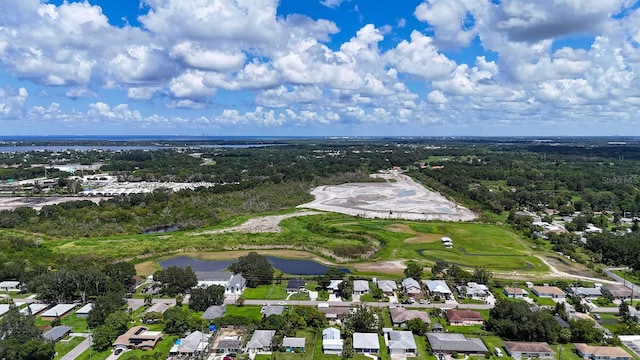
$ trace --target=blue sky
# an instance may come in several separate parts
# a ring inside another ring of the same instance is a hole
[[[406,0],[393,2],[380,0],[211,0],[78,1],[0,0],[0,127],[0,135],[117,135],[140,134],[289,136],[472,135],[494,136],[507,135],[640,135],[637,116],[640,104],[640,12],[637,0]]]

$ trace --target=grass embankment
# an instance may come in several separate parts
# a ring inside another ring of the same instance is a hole
[[[323,214],[284,219],[280,224],[282,231],[278,233],[241,233],[197,234],[201,231],[86,239],[50,241],[46,244],[55,252],[97,256],[108,259],[130,259],[138,257],[136,268],[139,274],[148,275],[158,270],[157,258],[178,254],[192,256],[202,259],[235,259],[253,249],[267,255],[275,255],[280,257],[312,259],[327,265],[336,265],[346,262],[358,272],[376,274],[398,272],[377,265],[383,262],[400,262],[410,259],[420,261],[427,266],[439,260],[457,264],[468,269],[478,266],[483,266],[497,273],[517,271],[532,274],[545,272],[549,269],[534,255],[530,246],[515,234],[499,226],[470,223],[457,223],[362,219],[342,214]],[[451,249],[446,249],[439,239],[445,236],[452,238],[455,246]],[[241,217],[227,221],[224,225],[228,227],[238,225],[248,218]],[[364,262],[371,263],[369,267]]]
[[[73,337],[59,341],[55,345],[55,350],[57,355],[54,358],[54,360],[59,360],[70,351],[86,339],[82,337]]]

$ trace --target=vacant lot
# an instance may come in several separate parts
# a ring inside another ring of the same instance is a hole
[[[311,192],[317,198],[312,202],[297,207],[308,208],[352,215],[366,218],[389,219],[424,220],[467,221],[475,219],[476,215],[469,210],[455,203],[438,193],[429,190],[409,177],[395,172],[384,174],[376,174],[376,177],[382,177],[388,180],[395,180],[384,183],[353,183],[331,186],[319,186]]]

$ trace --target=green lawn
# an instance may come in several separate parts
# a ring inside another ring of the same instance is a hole
[[[629,270],[613,270],[613,274],[614,273],[633,283],[637,285],[640,285],[640,277],[636,274],[633,272]]]
[[[607,313],[601,313],[599,314],[601,318],[601,319],[597,321],[604,327],[610,331],[615,334],[621,324],[620,318],[617,314]]]
[[[69,341],[64,340],[60,341],[55,344],[55,350],[57,354],[54,358],[54,360],[58,360],[59,359],[70,351],[83,341],[86,339],[82,337],[73,337],[67,340]]]
[[[283,300],[287,298],[286,283],[276,284],[275,282],[270,285],[262,285],[255,288],[247,288],[244,292],[242,296],[246,299],[258,299],[279,300]]]
[[[226,315],[239,316],[245,317],[249,319],[253,319],[260,320],[262,317],[261,310],[261,306],[253,306],[249,305],[241,306],[236,306],[230,305],[226,307]]]
[[[298,353],[276,352],[274,354],[274,359],[287,360],[313,360],[315,357],[316,343],[317,339],[315,331],[312,329],[307,329],[303,330],[298,330],[296,333],[296,337],[305,337],[305,353]],[[321,347],[320,349],[320,354],[322,355]],[[318,337],[321,339],[321,336]]]
[[[88,332],[88,329],[87,322],[86,318],[81,318],[77,317],[73,314],[71,315],[66,317],[61,320],[62,324],[68,326],[72,327],[72,331],[75,332]]]
[[[556,303],[551,298],[541,297],[536,296],[533,292],[530,292],[529,295],[537,305],[544,306],[550,306],[555,307]]]
[[[120,354],[119,360],[126,360],[139,359],[139,357],[143,355],[147,356],[151,355],[152,356],[158,354],[158,359],[165,359],[169,353],[170,349],[178,338],[178,336],[165,335],[164,339],[158,343],[155,349],[150,351],[146,350],[135,350],[124,352],[121,356]]]
[[[385,296],[381,299],[378,299],[374,298],[372,294],[369,293],[361,295],[360,301],[363,302],[388,302],[389,300],[389,298]]]
[[[81,354],[76,360],[103,360],[107,358],[113,351],[111,348],[100,352],[93,350],[90,346],[90,348]]]

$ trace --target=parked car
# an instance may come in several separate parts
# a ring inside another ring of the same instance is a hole
[[[121,354],[123,350],[124,349],[119,348],[118,350],[117,348],[114,352],[114,356],[115,354],[116,356]]]

